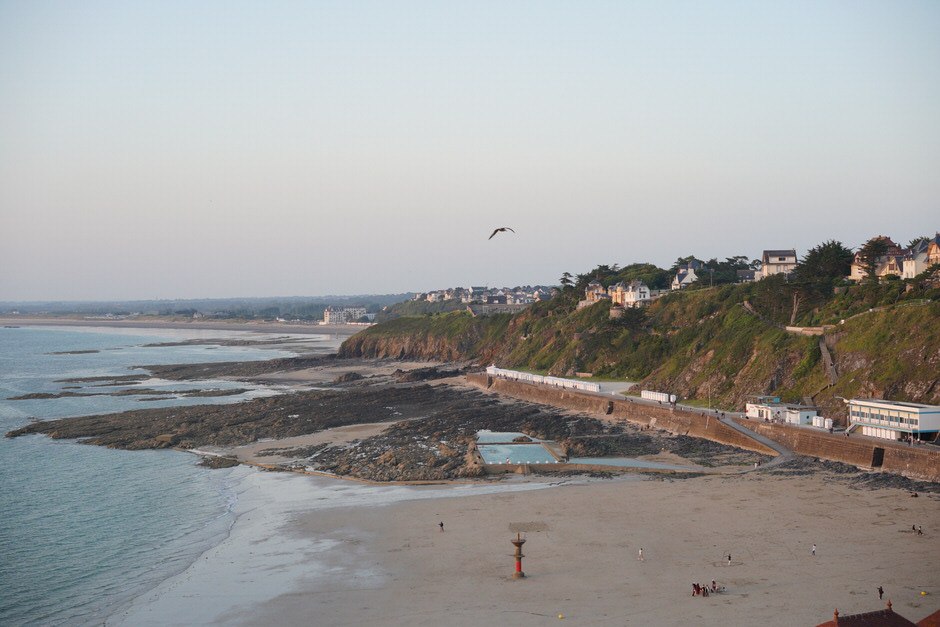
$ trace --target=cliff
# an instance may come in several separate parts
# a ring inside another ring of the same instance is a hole
[[[673,392],[683,398],[710,399],[714,406],[739,410],[749,395],[774,394],[795,402],[810,397],[836,419],[845,415],[845,406],[838,397],[870,396],[940,405],[940,301],[902,299],[902,292],[882,293],[882,298],[895,298],[897,302],[885,304],[872,296],[870,286],[859,287],[859,298],[876,305],[842,321],[833,317],[858,308],[858,303],[843,291],[821,306],[826,316],[818,312],[803,317],[831,324],[823,338],[788,332],[777,321],[783,308],[767,294],[768,286],[729,286],[671,293],[642,310],[627,310],[621,318],[611,319],[609,301],[576,310],[577,292],[571,291],[513,316],[473,317],[463,312],[397,319],[370,328],[344,342],[340,356],[399,358],[454,361],[465,360],[564,376],[587,371],[600,378],[636,381],[644,388]],[[784,290],[779,299],[792,297]],[[827,367],[830,358],[835,370]]]

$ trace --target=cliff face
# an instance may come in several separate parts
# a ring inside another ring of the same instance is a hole
[[[466,360],[568,376],[585,371],[601,377],[639,382],[642,388],[668,391],[684,398],[710,399],[714,406],[740,409],[749,395],[776,394],[791,402],[811,398],[836,419],[845,415],[845,405],[838,397],[868,396],[940,404],[940,303],[909,302],[861,314],[837,326],[824,340],[839,377],[832,386],[818,338],[788,333],[742,306],[743,287],[733,287],[669,295],[644,310],[629,311],[622,319],[610,320],[607,302],[575,311],[573,301],[564,297],[534,306],[515,316],[472,317],[463,313],[395,320],[371,328],[347,340],[340,352],[341,356],[398,358],[453,361]]]
[[[441,315],[409,318],[399,318],[368,328],[345,341],[339,349],[339,357],[393,358],[400,359],[446,361],[474,360],[485,362],[493,358],[510,318],[509,314],[476,319],[463,311]]]

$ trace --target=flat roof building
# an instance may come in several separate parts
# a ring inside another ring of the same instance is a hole
[[[797,425],[813,425],[813,417],[818,417],[818,407],[781,403],[777,397],[759,397],[761,398],[778,399],[767,401],[746,403],[745,415],[749,418],[773,422],[782,422]]]
[[[850,428],[860,427],[863,435],[893,440],[911,439],[924,439],[935,440],[940,432],[940,406],[878,399],[850,399],[846,401],[849,407]]]

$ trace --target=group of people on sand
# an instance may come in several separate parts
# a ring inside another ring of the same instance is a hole
[[[917,535],[923,535],[923,533],[922,526],[918,525],[912,525],[912,532],[916,532]]]
[[[712,593],[717,593],[724,592],[725,588],[723,586],[719,586],[715,580],[711,580],[711,585],[696,583],[698,582],[692,583],[692,596],[698,596],[696,595],[707,597]]]

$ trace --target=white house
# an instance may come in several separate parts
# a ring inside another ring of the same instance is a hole
[[[876,399],[850,399],[846,401],[849,407],[850,430],[860,426],[863,435],[891,440],[910,439],[925,439],[936,440],[940,429],[940,406]]]
[[[697,260],[692,260],[683,268],[679,268],[671,284],[671,290],[677,290],[686,288],[699,279],[696,274],[696,270],[700,270],[704,267],[703,263]]]
[[[787,274],[792,273],[798,264],[797,256],[794,249],[787,250],[764,250],[762,257],[762,266],[760,271],[755,274],[755,279],[760,280],[776,274]]]
[[[650,288],[640,280],[635,280],[628,283],[624,298],[624,306],[638,307],[649,302],[651,298]]]
[[[634,280],[627,284],[620,282],[614,285],[608,290],[613,304],[628,307],[639,307],[650,302],[651,298],[651,293],[649,287],[640,280]]]
[[[910,279],[915,277],[922,273],[934,263],[940,262],[940,234],[937,234],[933,239],[920,241],[914,246],[906,250],[902,261],[903,267],[901,276],[905,279]],[[930,256],[933,251],[933,257]]]

